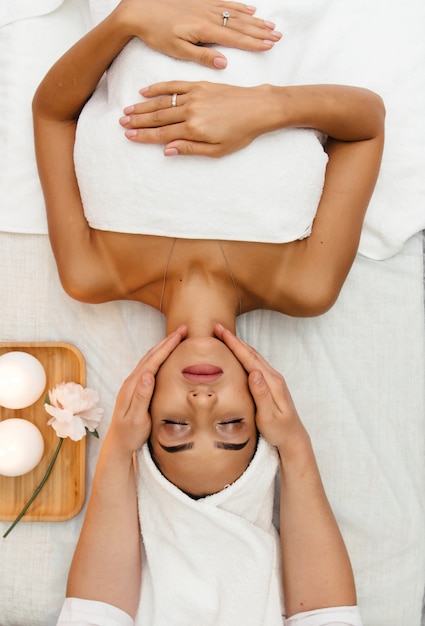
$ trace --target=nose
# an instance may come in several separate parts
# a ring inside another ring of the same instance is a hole
[[[190,391],[188,395],[188,399],[189,403],[193,406],[203,406],[208,407],[213,405],[216,403],[217,399],[216,393],[212,390],[207,388],[198,388]]]

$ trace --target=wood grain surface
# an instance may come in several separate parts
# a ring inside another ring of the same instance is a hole
[[[74,382],[86,385],[86,371],[84,358],[78,349],[68,343],[54,342],[37,343],[19,342],[17,343],[0,343],[0,355],[12,351],[20,351],[29,353],[38,359],[45,368],[47,380],[46,389],[36,403],[24,409],[8,409],[0,406],[0,421],[11,418],[22,418],[33,422],[40,430],[44,440],[44,452],[41,461],[33,470],[22,476],[14,477],[0,476],[0,520],[14,520],[27,502],[44,476],[59,441],[54,429],[47,424],[50,417],[43,408],[47,392],[60,382]],[[85,497],[85,457],[86,437],[77,442],[65,438],[53,469],[47,481],[24,517],[22,521],[63,521],[74,517],[82,508]]]

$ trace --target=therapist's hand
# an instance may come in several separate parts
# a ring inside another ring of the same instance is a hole
[[[110,427],[105,440],[108,450],[113,450],[125,458],[130,456],[147,441],[151,428],[151,420],[149,412],[149,407],[155,384],[155,376],[161,365],[182,340],[186,333],[185,326],[172,333],[148,351],[139,362],[134,370],[124,382],[118,394]]]
[[[130,26],[134,36],[138,37],[150,47],[174,58],[192,61],[216,69],[225,69],[227,62],[225,55],[212,48],[203,47],[203,44],[217,44],[226,47],[252,51],[268,51],[281,37],[281,33],[275,31],[275,24],[266,20],[254,17],[255,7],[236,2],[217,0],[122,0],[116,12],[124,22]],[[230,13],[225,26],[223,24],[223,11]]]
[[[259,431],[270,444],[277,447],[282,460],[287,460],[296,456],[310,445],[309,437],[300,419],[283,376],[273,368],[257,351],[220,325],[215,328],[216,335],[226,344],[243,366],[248,373],[249,388],[256,404],[256,423]]]
[[[128,106],[124,110],[125,115],[118,121],[126,129],[125,134],[128,139],[137,143],[164,144],[164,156],[187,155],[199,155],[217,158],[241,150],[261,134],[270,130],[274,120],[273,113],[273,100],[269,97],[268,86],[244,87],[208,82],[169,81],[152,85],[139,91],[148,101]],[[172,94],[177,94],[175,98],[175,106],[172,106]]]

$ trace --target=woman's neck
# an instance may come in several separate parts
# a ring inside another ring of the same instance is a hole
[[[239,295],[230,269],[224,256],[219,249],[217,257],[220,262],[213,269],[208,263],[192,265],[188,263],[170,262],[167,274],[164,281],[162,310],[167,320],[166,326],[167,334],[184,323],[188,329],[188,336],[214,336],[214,325],[219,322],[234,332],[236,328],[236,319],[241,307]]]

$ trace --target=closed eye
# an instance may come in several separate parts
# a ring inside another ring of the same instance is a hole
[[[216,426],[217,432],[221,432],[223,436],[238,435],[238,434],[246,431],[246,421],[242,418],[231,418],[233,419],[228,419],[224,421],[218,422],[217,427]]]
[[[166,419],[162,421],[163,425],[164,432],[170,435],[174,436],[183,435],[190,430],[190,425],[186,422],[178,420],[168,420]]]

